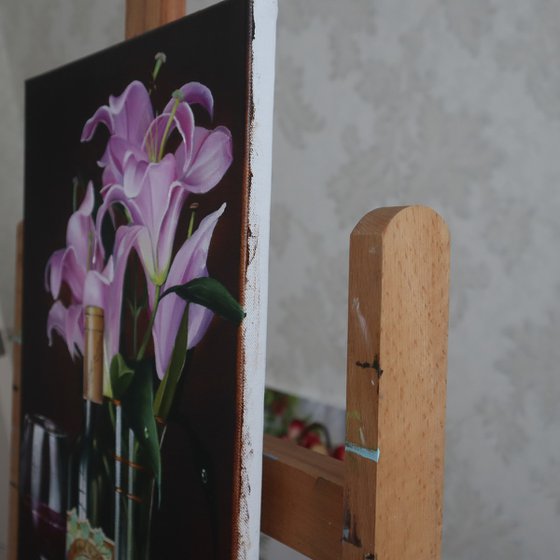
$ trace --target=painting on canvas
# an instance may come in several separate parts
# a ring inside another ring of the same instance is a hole
[[[19,559],[190,559],[257,558],[266,306],[266,277],[270,183],[270,139],[275,3],[228,0],[137,38],[26,82],[26,166],[25,221]]]

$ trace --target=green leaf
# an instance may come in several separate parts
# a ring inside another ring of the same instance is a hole
[[[110,370],[110,378],[113,395],[115,399],[121,400],[129,387],[134,375],[134,370],[128,366],[120,353],[118,353],[111,359]]]
[[[210,277],[200,277],[192,280],[185,284],[172,287],[168,289],[162,294],[162,298],[171,293],[175,293],[187,302],[198,304],[209,309],[218,315],[235,323],[239,324],[246,315],[240,305],[220,282]]]
[[[160,418],[164,421],[166,421],[172,406],[179,381],[186,361],[188,338],[188,320],[189,304],[187,304],[177,334],[169,365],[164,377],[157,390],[154,402],[154,412],[155,416]]]
[[[151,364],[146,361],[135,363],[133,379],[122,401],[124,419],[132,429],[149,462],[160,490],[161,482],[161,458],[158,434],[153,412],[153,376]]]

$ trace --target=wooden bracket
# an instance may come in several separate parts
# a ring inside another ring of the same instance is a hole
[[[430,208],[416,207],[381,208],[364,216],[351,234],[348,312],[347,405],[346,418],[346,453],[343,469],[332,464],[333,459],[304,450],[287,449],[287,442],[265,441],[262,527],[264,532],[314,559],[373,560],[436,560],[440,558],[443,498],[444,437],[447,358],[449,263],[449,233],[443,220]]]

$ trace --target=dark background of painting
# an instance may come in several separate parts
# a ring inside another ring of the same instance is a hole
[[[137,79],[148,85],[156,51],[166,52],[167,60],[158,79],[158,89],[152,98],[155,109],[161,111],[173,91],[188,81],[199,81],[211,88],[215,103],[213,123],[202,111],[195,110],[197,124],[211,128],[222,124],[232,130],[234,161],[221,182],[209,193],[188,200],[200,202],[198,217],[204,217],[227,201],[227,208],[214,233],[208,261],[209,274],[224,283],[239,299],[242,279],[241,247],[245,243],[244,218],[247,178],[248,41],[250,24],[247,2],[230,0],[143,36],[31,80],[26,83],[26,161],[22,403],[23,413],[43,413],[73,435],[80,432],[82,422],[81,361],[72,363],[64,341],[56,334],[52,348],[47,345],[46,322],[52,299],[43,286],[46,261],[54,251],[65,246],[66,225],[72,211],[72,177],[100,180],[100,170],[95,163],[104,150],[107,134],[99,129],[91,143],[79,143],[83,125],[99,106],[107,104],[109,95],[119,95],[132,80]],[[161,506],[154,521],[152,558],[159,560],[170,558],[223,559],[231,557],[235,523],[233,501],[237,489],[239,429],[235,414],[241,404],[236,401],[238,329],[216,317],[202,342],[196,347],[168,428],[163,451],[163,490]],[[29,537],[24,523],[20,532],[20,558],[27,560]],[[208,484],[202,485],[201,467],[208,469]],[[185,232],[187,215],[183,215],[181,226]]]

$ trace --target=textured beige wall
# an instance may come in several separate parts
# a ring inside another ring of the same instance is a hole
[[[345,371],[347,237],[354,223],[371,207],[418,202],[435,207],[448,221],[452,234],[453,252],[444,533],[444,558],[449,560],[526,558],[552,560],[560,555],[560,250],[560,3],[555,0],[350,0],[280,0],[274,164],[269,337],[269,379],[276,385],[341,405]]]
[[[560,549],[560,306],[560,188],[560,2],[552,0],[280,0],[277,70],[269,327],[269,382],[277,387],[339,405],[343,404],[346,324],[347,239],[352,226],[368,209],[383,205],[423,202],[439,210],[449,223],[453,237],[452,312],[450,343],[446,499],[444,542],[445,560],[530,558],[536,560],[554,560]],[[21,214],[22,172],[22,79],[121,40],[123,25],[123,2],[71,0],[4,0],[0,5],[0,170],[0,304],[6,318],[12,318],[14,226]],[[188,0],[192,11],[213,2]],[[0,391],[10,390],[6,374],[0,380]]]

